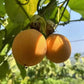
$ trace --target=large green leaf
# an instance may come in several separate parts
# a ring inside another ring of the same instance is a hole
[[[37,10],[37,5],[39,0],[29,0],[29,3],[25,5],[23,5],[24,8],[27,13],[30,17],[34,15]]]
[[[79,13],[84,17],[84,0],[70,0],[69,3],[69,7],[73,10]]]
[[[5,0],[5,5],[6,11],[8,15],[13,22],[20,23],[20,24],[24,22],[26,19],[31,17],[32,16],[33,16],[37,9],[38,0]],[[28,3],[27,4],[27,2],[28,2]]]
[[[1,79],[5,78],[7,74],[9,74],[10,71],[9,66],[7,61],[4,61],[4,63],[0,65],[0,79]]]
[[[6,13],[5,9],[4,0],[0,0],[0,17],[4,17],[5,13]]]
[[[15,23],[19,24],[23,23],[26,19],[27,18],[25,14],[21,8],[20,5],[19,6],[17,2],[16,1],[18,0],[5,0],[5,8],[8,15],[11,20]]]

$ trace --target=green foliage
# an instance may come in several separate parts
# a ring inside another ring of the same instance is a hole
[[[3,62],[4,58],[5,57],[0,55],[0,64]]]
[[[2,79],[6,77],[9,73],[10,72],[8,63],[9,62],[5,61],[1,64],[0,62],[0,79]]]
[[[37,12],[42,16],[47,19],[50,19],[50,17],[52,13],[55,9],[57,6],[57,2],[54,2],[54,0],[52,2],[48,4],[48,6],[41,7],[43,8]],[[50,10],[51,10],[51,11],[50,12]],[[55,19],[55,18],[54,17],[54,19]]]
[[[6,11],[11,20],[15,23],[16,23],[20,24],[24,22],[27,18],[24,12],[20,6],[20,5],[16,3],[18,2],[15,2],[19,0],[14,0],[10,1],[11,0],[5,0],[5,5]]]
[[[44,4],[48,4],[50,1],[51,0],[45,0]]]
[[[56,3],[53,4],[54,3],[50,4],[51,6],[47,7],[46,8],[44,7],[42,10],[39,11],[40,14],[45,18],[48,20],[48,19],[50,19],[56,23],[59,22],[59,20],[64,9],[64,7],[63,7],[60,9],[59,7],[56,6]],[[62,18],[61,21],[69,21],[70,20],[70,15],[67,9],[66,9]],[[49,10],[51,10],[50,12]],[[41,11],[41,12],[40,12]]]
[[[16,35],[21,31],[28,28],[29,26],[29,25],[31,18],[35,13],[36,11],[40,16],[44,17],[45,20],[50,19],[53,21],[54,21],[55,24],[57,24],[61,21],[58,20],[64,21],[62,22],[69,21],[70,19],[70,15],[67,9],[66,10],[64,5],[63,7],[64,2],[61,4],[59,4],[59,1],[55,0],[25,0],[27,1],[23,0],[11,0],[13,1],[7,0],[1,0],[0,3],[1,1],[0,5],[1,4],[0,6],[1,10],[3,9],[3,12],[0,12],[2,13],[4,12],[4,14],[0,14],[3,15],[3,19],[2,16],[0,16],[0,25],[3,25],[4,27],[3,33],[0,29],[0,51],[1,53],[1,51],[7,43],[8,44],[9,44],[11,48],[12,42],[13,40]],[[70,0],[69,7],[74,6],[73,4],[70,5],[70,3],[72,3],[72,1],[73,0]],[[45,31],[46,30],[41,28],[41,32],[44,33]],[[5,35],[5,40],[2,39],[2,35]],[[80,4],[83,3],[83,2],[78,3],[80,2],[78,1],[74,3]],[[6,14],[9,16],[4,15]],[[81,10],[83,10],[82,7]],[[6,11],[5,13],[4,11],[6,10]],[[63,10],[65,9],[65,11]],[[61,17],[62,15],[62,19]],[[64,14],[63,12],[64,11]]]
[[[69,84],[69,83],[62,80],[57,80],[50,78],[44,80],[44,84]]]
[[[5,30],[1,30],[0,33],[0,51],[3,45],[3,41],[5,40],[5,35],[6,31]]]
[[[17,65],[20,71],[20,73],[23,79],[25,78],[26,74],[26,72],[25,67],[24,67],[17,63]]]
[[[0,0],[0,17],[4,17],[5,13],[6,13],[5,9],[5,5],[3,4],[4,2],[4,0]]]
[[[47,4],[51,1],[49,0],[39,0],[40,2],[39,6],[42,7],[44,3],[46,5]]]
[[[75,11],[81,14],[84,19],[84,10],[83,12],[84,8],[84,0],[78,1],[80,0],[70,0],[69,5],[70,8]]]
[[[1,70],[1,67],[0,66],[1,71],[2,71],[1,73],[3,73],[4,72],[6,74],[3,76],[5,78],[7,76],[5,75],[8,74],[7,77],[8,77],[6,81],[5,79],[5,82],[7,81],[7,83],[11,81],[15,83],[13,84],[33,84],[31,83],[35,84],[37,83],[37,84],[41,83],[39,84],[52,84],[50,83],[55,84],[74,84],[72,83],[76,84],[78,83],[83,84],[84,81],[81,79],[84,79],[84,65],[83,61],[81,64],[81,62],[77,62],[73,65],[72,66],[70,60],[67,60],[63,65],[55,64],[52,62],[51,62],[45,58],[44,58],[42,62],[34,66],[33,66],[26,68],[20,65],[17,65],[12,56],[11,55],[8,59],[8,62],[6,62],[7,64],[4,66],[3,66],[6,70],[8,72],[5,72],[3,71],[5,70],[2,70],[3,68]],[[11,72],[10,74],[8,73],[9,68],[8,70],[8,66],[10,68]],[[1,63],[4,58],[5,57],[3,57],[1,58],[0,59],[1,59],[0,61]],[[2,80],[1,80],[2,82],[4,81]],[[2,62],[4,63],[6,63],[4,62]],[[10,58],[12,59],[9,59]]]
[[[70,15],[67,9],[66,9],[61,20],[61,21],[65,21],[65,22],[70,20]],[[61,15],[64,9],[64,7],[62,7],[61,10],[59,8],[59,13],[61,14],[59,14],[61,18]]]
[[[80,57],[82,55],[80,53],[76,53],[74,56],[74,57],[77,62]]]
[[[37,10],[37,5],[39,0],[27,0],[29,1],[28,4],[27,4],[23,6],[28,15],[31,17],[34,15]],[[26,0],[24,0],[24,1],[25,1]]]

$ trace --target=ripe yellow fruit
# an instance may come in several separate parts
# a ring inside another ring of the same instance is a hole
[[[19,33],[15,38],[12,45],[12,50],[15,60],[22,65],[27,66],[32,66],[37,64],[42,61],[42,60],[45,55],[47,50],[47,46],[45,37],[38,31],[34,29],[27,29],[29,30],[25,30]]]
[[[47,39],[47,58],[51,61],[56,63],[60,63],[65,61],[70,57],[71,51],[71,45],[69,41],[65,36],[58,34],[51,34]]]

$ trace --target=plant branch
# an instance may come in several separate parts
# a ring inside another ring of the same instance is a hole
[[[65,22],[58,24],[59,25],[65,26],[67,24],[71,22],[73,22],[84,21],[84,18],[80,18],[82,19],[72,20]]]

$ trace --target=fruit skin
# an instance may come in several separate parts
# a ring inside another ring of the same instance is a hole
[[[15,60],[20,64],[26,66],[32,66],[37,64],[42,61],[42,60],[45,55],[47,50],[47,46],[45,38],[41,33],[34,29],[27,29],[29,30],[25,30],[19,33],[15,38],[12,45],[12,50]]]
[[[58,63],[64,62],[65,61],[70,57],[71,51],[71,45],[68,39],[64,36],[60,34],[51,34],[47,39],[47,53],[46,54],[48,59],[53,62]]]

